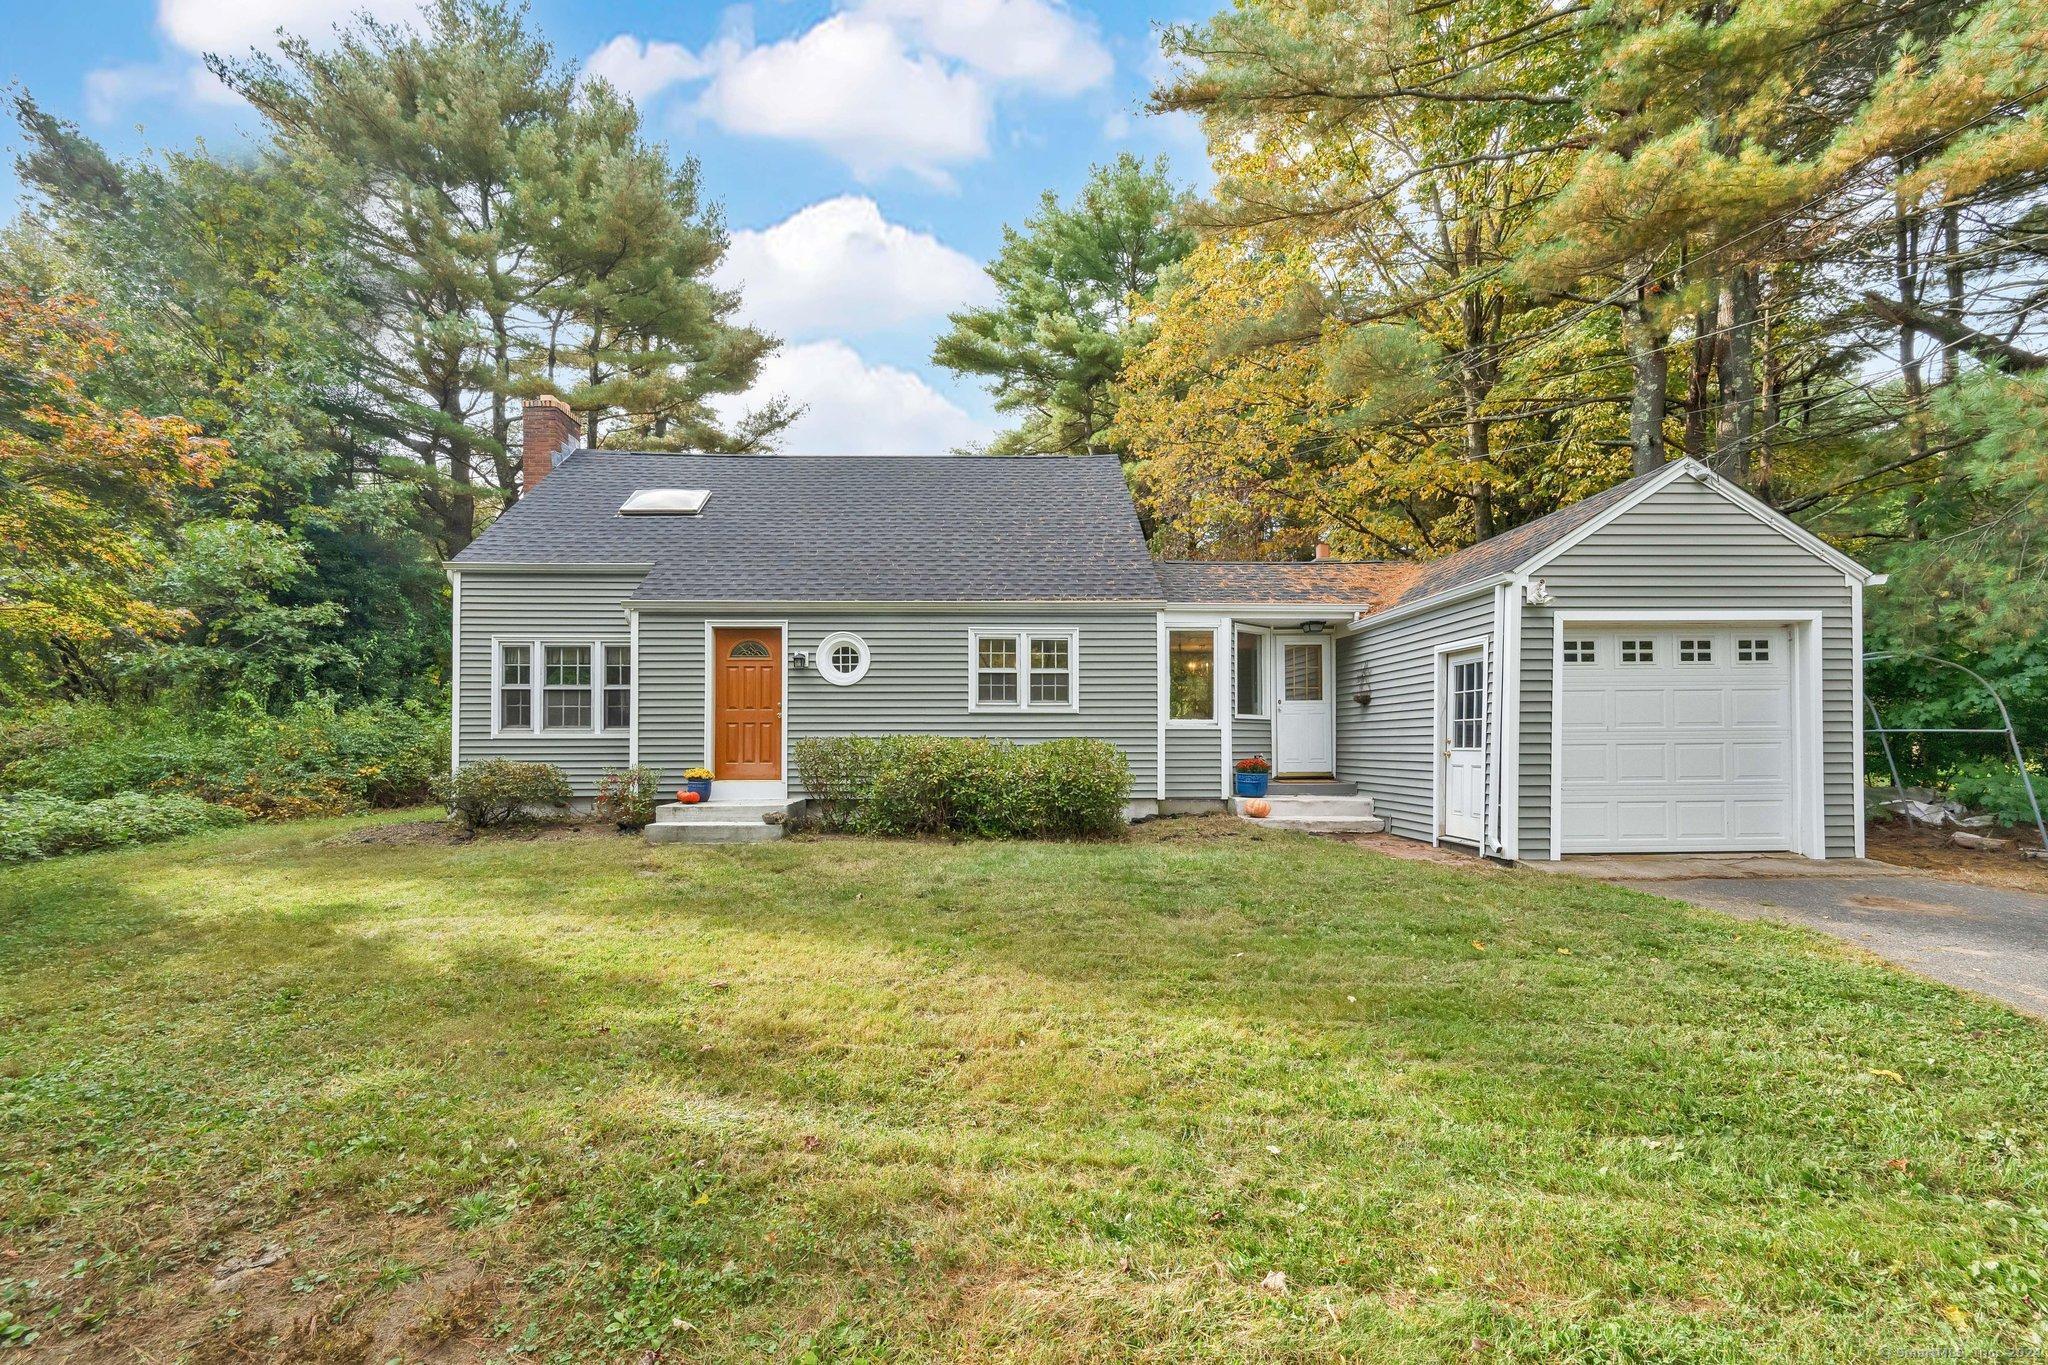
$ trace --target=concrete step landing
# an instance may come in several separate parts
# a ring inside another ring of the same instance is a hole
[[[1372,798],[1365,796],[1327,794],[1302,795],[1273,792],[1265,799],[1271,807],[1270,814],[1252,823],[1310,833],[1376,833],[1385,829],[1385,823],[1374,815]],[[1232,808],[1242,818],[1251,819],[1244,810],[1248,798],[1233,798]]]
[[[1269,796],[1296,795],[1355,795],[1358,789],[1355,782],[1326,779],[1273,779],[1269,785]]]
[[[783,837],[783,823],[770,823],[765,817],[774,814],[787,815],[788,805],[783,802],[713,802],[687,805],[676,801],[657,806],[655,822],[645,827],[644,836],[649,844],[684,843],[739,843],[769,841]]]

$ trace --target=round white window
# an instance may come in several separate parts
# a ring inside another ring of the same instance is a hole
[[[843,686],[858,682],[867,672],[870,661],[870,653],[867,645],[859,636],[841,632],[828,635],[821,643],[817,654],[819,672],[829,682]]]

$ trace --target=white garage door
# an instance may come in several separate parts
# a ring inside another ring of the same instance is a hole
[[[1789,629],[1780,625],[1566,627],[1563,652],[1561,779],[1562,850],[1566,853],[1790,850],[1794,844],[1793,695]]]

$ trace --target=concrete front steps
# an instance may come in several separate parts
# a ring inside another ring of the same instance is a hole
[[[787,802],[712,802],[693,804],[674,802],[658,805],[654,822],[644,828],[644,837],[649,844],[686,843],[749,843],[781,839],[784,829],[782,822],[770,823],[764,818],[772,814],[787,815]]]
[[[1294,794],[1275,791],[1265,798],[1272,810],[1269,815],[1251,823],[1308,833],[1377,833],[1385,829],[1385,822],[1374,815],[1372,797],[1343,794]],[[1243,809],[1250,798],[1234,797],[1231,808],[1241,817],[1250,820]]]

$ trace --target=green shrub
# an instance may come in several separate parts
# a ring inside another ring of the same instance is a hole
[[[422,803],[432,797],[434,775],[446,767],[447,715],[416,704],[379,703],[344,709],[309,701],[280,716],[251,712],[201,712],[169,703],[112,706],[83,703],[48,707],[0,725],[0,792],[34,790],[84,802],[126,791],[180,793],[231,806],[255,818],[279,819]]]
[[[32,861],[70,853],[154,842],[190,833],[240,824],[245,818],[240,812],[177,794],[153,795],[131,792],[83,802],[37,791],[0,798],[0,862]]]
[[[641,766],[610,771],[600,780],[595,805],[599,818],[613,821],[622,829],[639,829],[653,821],[660,788],[660,773],[652,767]]]
[[[567,776],[555,765],[496,758],[468,764],[439,780],[439,790],[451,813],[469,830],[510,823],[538,809],[566,807],[572,796]]]
[[[1123,808],[1132,784],[1128,764],[1116,746],[1100,740],[1062,739],[1032,745],[980,739],[897,736],[802,740],[793,745],[812,823],[826,829],[847,829],[884,836],[951,835],[984,838],[1098,838],[1119,836],[1124,830]]]
[[[793,740],[790,745],[793,762],[806,795],[805,818],[811,826],[830,832],[851,831],[888,748],[897,741],[861,736],[830,738],[808,738]]]
[[[2009,757],[1967,761],[1941,772],[1936,785],[1972,811],[1993,814],[2001,823],[2031,829],[2034,818],[2018,768]],[[2032,765],[2030,773],[2037,799],[2048,809],[2048,776],[2039,765]]]

